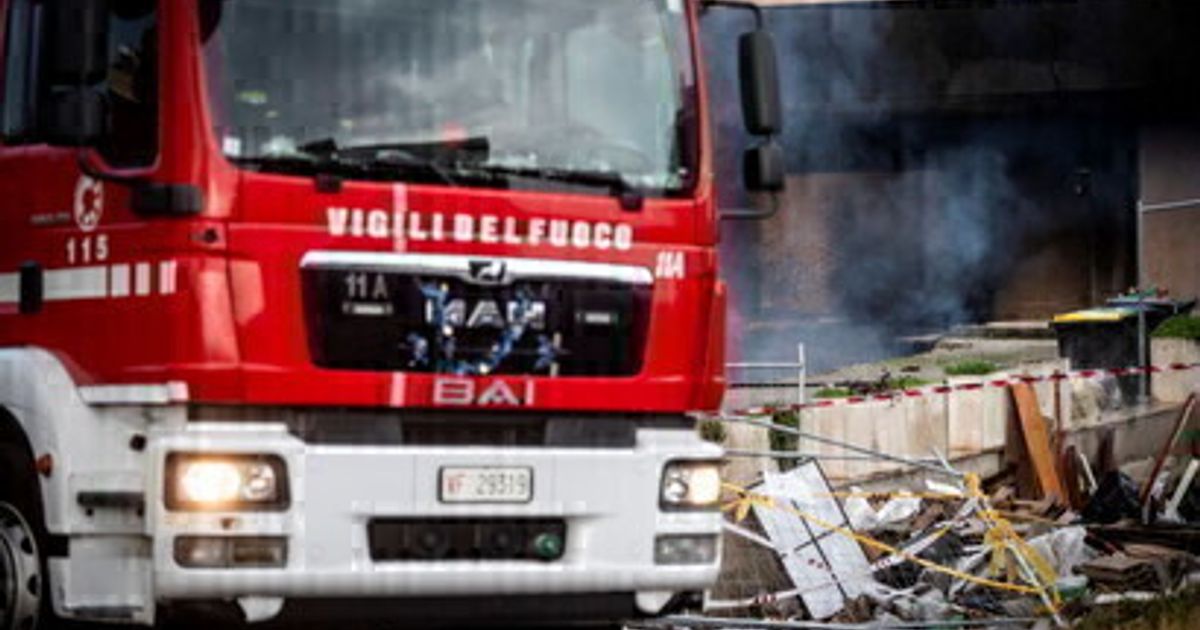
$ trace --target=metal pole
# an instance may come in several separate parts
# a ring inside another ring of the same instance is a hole
[[[755,419],[744,415],[726,415],[718,418],[723,421],[741,423],[804,438],[811,441],[843,449],[857,454],[871,456],[879,460],[894,462],[952,477],[960,480],[964,475],[955,471],[948,471],[941,466],[923,461],[889,454],[848,443],[774,423]]]
[[[786,460],[818,460],[841,461],[877,461],[881,459],[876,455],[852,454],[838,454],[808,453],[770,450],[726,449],[724,453],[726,457],[735,458],[764,458]],[[935,459],[925,459],[921,460],[909,460],[932,464],[941,464],[943,460]],[[957,476],[957,472],[951,469],[947,470]]]
[[[1145,370],[1148,365],[1146,318],[1144,300],[1147,281],[1145,264],[1144,202],[1139,199],[1137,203],[1136,232],[1136,252],[1138,307],[1138,366],[1143,369],[1139,373],[1138,390],[1138,402],[1144,404],[1149,400],[1149,377]]]
[[[805,343],[798,343],[798,384],[797,405],[803,406],[806,402],[806,371],[807,373]]]
[[[652,620],[641,620],[631,623],[632,628],[680,628],[697,629],[704,628],[723,629],[728,628],[774,630],[863,630],[872,629],[909,630],[939,628],[960,628],[1011,625],[1022,625],[1028,627],[1037,622],[1037,618],[988,618],[982,619],[936,620],[917,622],[908,622],[900,621],[880,623],[850,624],[829,622],[805,621],[781,621],[740,618],[722,618],[681,615]]]

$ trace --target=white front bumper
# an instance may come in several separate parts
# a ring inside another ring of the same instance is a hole
[[[721,450],[700,440],[689,430],[640,429],[635,449],[490,447],[346,446],[308,445],[288,433],[282,425],[190,424],[185,431],[152,436],[153,485],[159,490],[146,509],[153,542],[153,592],[158,601],[256,597],[301,598],[421,597],[538,594],[632,593],[698,591],[710,587],[717,577],[718,565],[660,566],[654,564],[654,541],[659,534],[720,534],[720,516],[714,512],[663,512],[658,505],[662,466],[676,459],[716,459]],[[367,538],[367,522],[376,517],[564,518],[568,526],[565,556],[554,562],[498,561],[435,561],[373,562]],[[291,480],[291,503],[287,512],[198,514],[166,511],[162,499],[165,454],[170,452],[233,453],[274,453],[286,459]],[[278,569],[185,569],[173,557],[174,540],[181,535],[275,535],[288,537],[288,566]],[[497,466],[530,466],[534,473],[534,499],[525,505],[445,505],[438,500],[439,469],[446,466]]]

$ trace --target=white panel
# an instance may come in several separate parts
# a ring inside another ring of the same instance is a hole
[[[783,556],[781,560],[790,579],[798,590],[810,614],[816,619],[827,619],[844,608],[846,598],[858,597],[872,580],[867,559],[856,541],[802,518],[799,513],[843,529],[850,529],[848,522],[819,466],[814,462],[807,462],[784,474],[765,474],[764,481],[756,491],[775,498],[780,507],[754,507],[754,512],[768,537]],[[780,508],[789,505],[794,511]]]
[[[62,607],[72,613],[89,610],[117,609],[130,611],[136,619],[152,619],[154,604],[148,582],[153,565],[148,540],[132,537],[74,537],[70,543],[71,553],[69,558],[61,560],[55,568],[62,586],[55,595]]]
[[[177,266],[176,262],[172,260],[159,262],[159,292],[163,295],[170,295],[176,293],[176,272]]]
[[[0,274],[0,303],[15,303],[19,301],[19,275],[14,273]]]
[[[48,301],[59,301],[64,300],[106,298],[108,294],[108,268],[104,266],[85,267],[53,270],[46,271],[44,275],[44,298]]]
[[[79,388],[80,397],[88,404],[96,405],[146,404],[164,405],[176,402],[187,402],[189,395],[187,385],[183,383],[172,382],[164,384],[141,384],[84,386]]]
[[[126,297],[130,295],[131,283],[131,267],[125,263],[111,266],[110,275],[110,296],[114,298]]]
[[[150,294],[151,290],[151,265],[148,263],[138,263],[135,268],[135,294],[138,296],[146,296]]]

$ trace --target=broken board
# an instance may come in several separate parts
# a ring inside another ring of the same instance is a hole
[[[1161,447],[1156,457],[1150,474],[1144,482],[1139,494],[1139,498],[1143,511],[1147,509],[1155,482],[1162,472],[1167,460],[1171,456],[1184,432],[1197,405],[1197,396],[1194,392],[1188,398],[1181,409],[1169,438]]]
[[[1068,497],[1056,466],[1056,458],[1053,452],[1047,426],[1038,404],[1036,393],[1028,383],[1015,383],[1011,389],[1025,446],[1040,490],[1043,497],[1051,497],[1059,501],[1066,501]]]
[[[815,619],[828,619],[843,609],[847,600],[857,598],[873,582],[869,562],[858,542],[837,531],[825,528],[798,515],[803,514],[845,530],[850,530],[849,521],[819,465],[810,460],[783,474],[765,473],[763,482],[753,490],[772,497],[777,505],[773,507],[754,505],[754,513],[779,555],[787,575],[797,590],[811,617]]]

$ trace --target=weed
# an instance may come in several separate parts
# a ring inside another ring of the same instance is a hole
[[[699,432],[702,439],[719,445],[724,443],[729,435],[723,422],[716,420],[704,420],[699,425]]]
[[[792,452],[796,450],[799,443],[799,437],[795,435],[778,431],[771,431],[769,437],[771,450]],[[789,410],[777,412],[773,417],[772,423],[791,428],[798,428],[800,416],[798,412]],[[779,460],[779,465],[781,472],[795,468],[796,460]]]
[[[985,360],[976,359],[974,360],[966,360],[958,362],[945,366],[944,370],[947,375],[954,376],[980,376],[990,374],[999,371],[1000,367],[995,363]]]
[[[1200,340],[1200,317],[1179,315],[1169,319],[1155,329],[1151,336],[1158,338],[1175,338],[1196,340]]]

